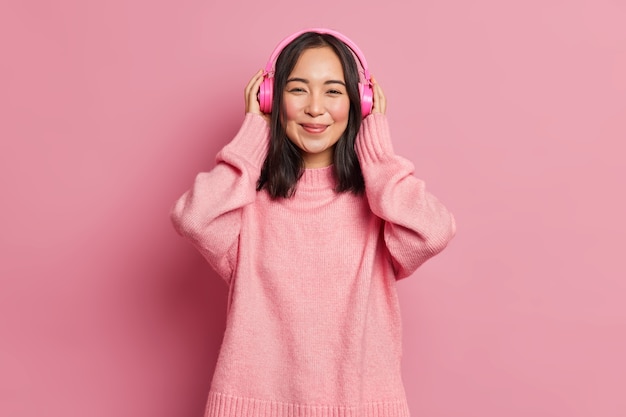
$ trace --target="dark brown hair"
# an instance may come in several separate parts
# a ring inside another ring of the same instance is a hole
[[[321,34],[314,32],[306,32],[295,39],[281,51],[276,61],[275,68],[270,129],[270,145],[257,184],[257,190],[266,189],[272,198],[287,198],[294,195],[297,183],[304,171],[304,162],[299,148],[288,139],[284,126],[281,120],[283,113],[283,94],[288,78],[302,53],[309,48],[331,47],[342,63],[350,105],[348,126],[335,145],[333,159],[333,170],[337,185],[335,191],[340,192],[350,191],[356,194],[362,194],[365,188],[361,169],[354,146],[355,140],[361,124],[361,105],[358,85],[359,75],[357,64],[352,51],[340,40],[329,34]]]

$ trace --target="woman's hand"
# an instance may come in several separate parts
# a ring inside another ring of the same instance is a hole
[[[370,77],[372,83],[373,89],[373,102],[372,113],[378,113],[385,114],[387,105],[385,96],[380,86],[373,76]]]
[[[245,88],[245,109],[246,113],[252,113],[261,115],[269,123],[270,119],[269,115],[263,113],[260,109],[260,105],[258,99],[258,95],[261,84],[263,80],[263,68],[254,75]]]

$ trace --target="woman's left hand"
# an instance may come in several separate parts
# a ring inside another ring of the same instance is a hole
[[[385,96],[380,86],[375,78],[372,75],[370,78],[372,83],[373,91],[373,102],[372,113],[378,113],[385,114],[387,105]]]

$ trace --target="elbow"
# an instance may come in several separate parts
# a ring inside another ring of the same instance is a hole
[[[191,237],[193,230],[190,224],[188,217],[184,208],[184,203],[182,198],[176,202],[170,210],[169,217],[172,225],[178,234],[184,237]]]
[[[451,213],[446,211],[439,221],[439,227],[435,229],[435,233],[430,234],[426,240],[426,245],[431,257],[439,253],[445,249],[456,234],[457,229],[455,217]]]
[[[178,234],[182,236],[186,236],[188,234],[185,229],[181,218],[180,213],[178,213],[174,210],[173,209],[170,213],[170,221],[173,227]]]
[[[456,224],[456,220],[453,214],[451,213],[447,213],[449,214],[448,229],[448,241],[450,241],[456,234],[457,228]]]

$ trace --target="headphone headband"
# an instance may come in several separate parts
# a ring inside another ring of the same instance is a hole
[[[369,82],[370,76],[367,63],[363,53],[361,51],[356,44],[344,35],[336,31],[325,28],[309,28],[297,32],[282,40],[276,47],[272,53],[269,60],[266,65],[265,70],[265,74],[272,74],[275,61],[282,50],[291,42],[299,36],[305,33],[310,32],[321,34],[328,34],[335,37],[344,43],[349,47],[360,62],[363,69],[363,74],[366,81]]]

